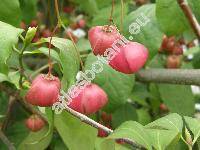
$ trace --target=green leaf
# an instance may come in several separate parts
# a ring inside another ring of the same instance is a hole
[[[27,150],[27,149],[31,150],[46,149],[50,143],[52,139],[53,135],[54,122],[53,119],[53,113],[51,109],[52,108],[46,108],[45,112],[46,112],[47,119],[48,123],[48,128],[47,126],[40,130],[41,131],[35,132],[30,132],[30,133],[19,146],[18,149],[21,150]]]
[[[9,81],[8,76],[7,76],[4,74],[0,73],[0,82]]]
[[[15,71],[13,72],[9,72],[8,76],[9,78],[9,82],[13,84],[19,89],[19,84],[20,72],[19,71]]]
[[[162,30],[168,35],[176,35],[180,34],[189,29],[189,25],[183,13],[176,0],[157,0],[156,3],[156,13],[157,19],[159,23]]]
[[[22,17],[23,21],[24,21],[28,24],[30,24],[31,20],[32,20],[36,17],[37,9],[37,1],[35,0],[19,0],[20,4],[20,6],[22,13]]]
[[[112,7],[110,4],[109,6],[104,8],[99,11],[98,12],[94,17],[92,20],[92,26],[103,25],[105,25],[109,23],[109,16],[111,11],[111,7]],[[119,27],[120,23],[120,20],[121,8],[120,4],[116,4],[114,9],[115,9],[113,13],[113,19],[115,24]],[[128,6],[126,3],[124,6],[124,15],[126,15],[128,11]]]
[[[171,112],[178,113],[182,115],[186,115],[191,116],[194,114],[194,96],[191,90],[191,88],[190,86],[182,85],[178,85],[162,84],[158,84],[160,95],[164,103],[169,109]]]
[[[42,141],[38,142],[37,141],[40,139],[41,139],[41,137],[45,136],[48,131],[48,129],[49,128],[45,127],[43,129],[37,132],[31,132],[20,145],[19,144],[18,150],[28,150],[26,149],[33,150],[43,149],[47,148],[51,140],[52,136],[52,135],[45,138]],[[36,144],[31,144],[35,142],[36,142],[37,142]]]
[[[185,116],[184,118],[186,122],[186,123],[191,131],[192,131],[194,137],[192,143],[194,144],[200,136],[200,120],[193,118]]]
[[[79,70],[80,64],[78,57],[78,55],[75,48],[74,47],[73,43],[70,40],[61,38],[53,37],[52,40],[52,44],[57,48],[60,50],[59,56],[60,58],[63,71],[62,87],[65,89],[70,86],[75,82],[76,76]],[[46,42],[49,42],[50,38],[45,38]]]
[[[192,54],[196,54],[200,52],[200,47],[198,46],[190,48],[185,52],[184,51],[184,56],[188,56]]]
[[[49,49],[45,47],[41,47],[37,49],[32,51],[24,51],[24,55],[33,54],[38,54],[42,53],[46,55],[47,57],[48,55],[48,51]],[[51,49],[51,57],[58,62],[62,63],[61,62],[61,61],[57,52],[53,49]]]
[[[160,30],[156,19],[155,12],[155,4],[150,4],[152,5],[145,5],[139,8],[135,11],[131,12],[126,18],[124,22],[124,28],[126,37],[129,38],[129,39],[143,44],[148,48],[149,52],[149,59],[151,59],[156,55],[161,44],[162,40],[163,33]]]
[[[172,114],[170,114],[164,117],[158,119],[153,122],[150,123],[145,126],[147,128],[160,129],[158,128],[165,129],[172,130],[177,133],[182,133],[183,123],[181,116],[177,115],[179,114],[174,113]]]
[[[97,136],[97,130],[94,128],[86,124],[85,124],[78,119],[71,115],[66,112],[63,112],[63,113],[59,115],[55,115],[55,126],[63,141],[67,147],[71,150],[80,150],[81,147],[81,150],[94,150],[95,142],[95,140]]]
[[[98,11],[98,7],[97,6],[96,1],[92,0],[85,0],[84,2],[81,0],[73,0],[78,4],[79,4],[81,10],[85,11],[85,12],[91,16],[95,15]]]
[[[147,86],[144,84],[137,82],[136,82],[134,86],[132,94],[131,93],[130,98],[132,101],[142,105],[147,106],[148,104],[146,102],[146,98],[150,97],[151,96],[147,89]]]
[[[82,38],[78,40],[77,45],[77,46],[80,51],[81,53],[81,51],[90,50],[92,49],[90,44],[89,40],[85,39],[86,38]]]
[[[196,52],[198,53],[194,54],[194,56],[192,60],[192,65],[195,69],[199,69],[200,67],[200,52]]]
[[[21,34],[23,30],[21,29],[16,28],[10,25],[0,21],[0,54],[1,52],[0,59],[0,72],[1,72],[5,74],[9,73],[8,72],[8,71],[7,67],[6,62],[12,51],[12,49],[13,45],[17,43],[18,42],[18,38],[20,34]]]
[[[146,131],[144,127],[140,124],[134,121],[128,121],[124,123],[114,131],[111,135],[106,138],[109,139],[114,139],[125,138],[129,138],[129,139],[134,141],[139,144],[144,146],[145,147],[149,150],[153,149],[151,147],[151,138],[150,140],[149,135]]]
[[[96,0],[98,7],[99,9],[100,7],[100,9],[108,6],[111,5],[111,1],[105,0]],[[118,0],[114,1],[116,2]]]
[[[118,127],[121,124],[126,121],[137,121],[138,119],[138,118],[135,108],[130,104],[127,104],[123,105],[116,110],[112,115],[112,124],[114,128]]]
[[[139,123],[143,125],[145,125],[151,122],[151,117],[149,113],[149,110],[147,109],[137,109],[136,112],[137,110],[138,122]]]
[[[18,0],[1,0],[0,7],[0,20],[7,23],[18,27],[20,23],[21,19],[21,12],[19,2]],[[1,26],[0,28],[1,30]]]
[[[135,81],[134,75],[126,75],[122,73],[116,71],[109,66],[103,63],[99,60],[97,60],[97,56],[96,58],[93,54],[90,54],[87,58],[86,62],[85,63],[85,69],[88,70],[93,70],[92,67],[91,67],[93,63],[98,61],[99,63],[103,65],[103,71],[99,73],[95,74],[96,75],[94,81],[94,83],[97,83],[100,87],[104,89],[108,96],[109,100],[108,104],[107,104],[105,109],[109,111],[113,111],[123,104],[125,104],[128,98],[131,93],[132,89],[134,85],[134,79]],[[101,59],[100,56],[98,59]]]
[[[29,133],[29,132],[25,125],[24,121],[19,121],[12,123],[6,131],[6,133],[5,133],[9,140],[13,143],[15,147],[18,147],[19,145]],[[0,141],[1,148],[2,150],[6,149],[5,150],[7,149],[5,145],[5,148],[1,143]]]
[[[125,145],[119,144],[118,144],[114,141],[116,140],[105,140],[105,138],[97,138],[96,141],[95,146],[95,150],[130,150],[129,148],[124,146]],[[136,149],[131,149],[134,150]]]
[[[151,139],[152,145],[156,150],[163,150],[167,148],[175,139],[176,141],[177,134],[176,132],[168,130],[163,130],[153,129],[149,130],[151,129],[147,130],[147,131],[149,135],[149,139]]]
[[[200,21],[200,10],[199,12],[200,6],[200,0],[188,0],[189,6],[190,8],[191,6],[192,11],[197,19],[199,23]]]

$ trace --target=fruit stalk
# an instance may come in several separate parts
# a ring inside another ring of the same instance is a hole
[[[110,15],[109,20],[109,21],[110,26],[113,22],[113,18],[114,6],[115,3],[114,0],[112,0],[112,6]]]
[[[53,66],[53,64],[51,58],[51,45],[53,36],[58,28],[60,26],[57,24],[52,33],[51,34],[51,35],[48,47],[48,62],[49,68],[48,75],[50,78],[52,70]]]

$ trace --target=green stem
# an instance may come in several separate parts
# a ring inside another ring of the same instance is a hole
[[[19,56],[19,60],[20,70],[20,74],[19,85],[20,89],[23,88],[23,77],[25,76],[24,73],[23,59],[23,54],[25,50],[25,45],[24,45],[21,50]]]

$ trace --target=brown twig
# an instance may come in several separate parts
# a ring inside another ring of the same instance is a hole
[[[194,32],[199,40],[200,42],[200,26],[194,14],[193,14],[191,9],[188,4],[185,0],[177,0],[178,3],[182,10],[189,22]]]
[[[41,112],[37,110],[31,105],[25,101],[21,98],[22,99],[17,99],[17,103],[18,101],[24,109],[31,114],[36,114],[41,117],[44,121],[48,122],[46,117],[44,117],[44,116]]]
[[[5,131],[8,125],[10,119],[12,108],[15,102],[15,97],[11,95],[9,98],[9,102],[7,110],[5,117],[5,121],[4,119],[1,129],[2,127],[2,131]]]
[[[36,114],[40,116],[46,121],[47,121],[47,120],[41,112],[37,110],[31,105],[25,101],[23,97],[20,96],[19,90],[16,90],[4,85],[5,84],[1,84],[0,82],[0,91],[2,91],[6,92],[6,93],[16,99],[14,101],[18,102],[25,110],[31,114]]]
[[[0,132],[0,138],[7,147],[9,150],[16,150],[16,148],[14,146],[9,140],[6,136],[2,131],[1,129]]]

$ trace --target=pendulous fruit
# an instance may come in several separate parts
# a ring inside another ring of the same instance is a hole
[[[112,115],[110,114],[105,113],[107,112],[102,112],[101,117],[102,121],[105,123],[110,123],[112,120]]]
[[[96,26],[91,28],[88,33],[88,38],[90,42],[94,55],[103,55],[107,48],[112,48],[112,44],[117,40],[120,39],[121,36],[116,27],[111,25],[112,26],[106,25],[104,26]]]
[[[80,19],[77,23],[78,27],[80,28],[84,28],[86,24],[86,21],[84,19]]]
[[[164,51],[168,53],[172,53],[173,49],[175,45],[175,37],[173,36],[168,38],[165,34],[163,37],[163,40],[160,48],[159,51],[162,52]]]
[[[183,54],[183,50],[182,46],[178,43],[176,44],[175,45],[172,51],[172,54],[178,55],[182,55]]]
[[[171,68],[172,69],[179,68],[181,64],[181,60],[180,56],[173,55],[169,55],[167,58],[166,68]]]
[[[30,24],[30,27],[37,27],[38,25],[38,21],[36,20],[32,20]]]
[[[42,118],[37,115],[33,114],[35,115],[31,115],[25,122],[26,127],[32,131],[32,132],[36,132],[40,130],[45,126],[45,122]]]
[[[26,26],[25,22],[21,21],[20,24],[20,28],[26,30]]]
[[[82,90],[81,91],[78,96],[73,99],[69,105],[69,107],[83,114],[89,115],[94,113],[96,112],[106,105],[108,101],[107,95],[98,85],[94,84],[91,84],[87,86]]]
[[[51,37],[51,33],[52,34],[50,30],[48,29],[44,29],[42,32],[42,37],[46,38]]]
[[[60,91],[61,85],[59,78],[52,76],[52,74],[49,78],[48,75],[40,74],[34,79],[30,88],[25,97],[26,101],[33,105],[44,107],[52,106],[58,99]]]
[[[144,66],[148,58],[148,52],[147,48],[143,45],[139,43],[135,42],[129,42],[129,43],[122,47],[120,47],[120,52],[116,54],[116,55],[109,63],[110,66],[114,69],[120,72],[127,74],[131,74],[136,72]]]
[[[161,111],[169,111],[167,107],[164,103],[161,103],[159,107]]]

